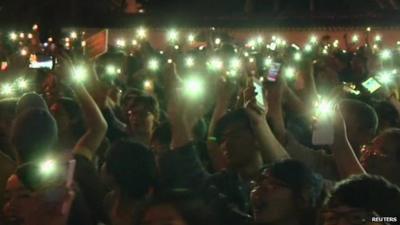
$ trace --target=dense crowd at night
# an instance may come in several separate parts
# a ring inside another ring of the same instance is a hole
[[[248,33],[248,40],[241,40],[221,29],[211,28],[192,33],[187,30],[167,29],[161,38],[167,43],[160,49],[149,43],[151,28],[137,27],[131,36],[107,41],[106,30],[95,33],[79,29],[54,36],[41,34],[40,23],[30,29],[8,31],[0,34],[0,225],[241,225],[256,224],[279,225],[353,225],[400,224],[400,41],[394,46],[387,44],[383,35],[368,26],[356,34],[349,33],[340,39],[312,34],[306,43],[291,43],[277,34]]]

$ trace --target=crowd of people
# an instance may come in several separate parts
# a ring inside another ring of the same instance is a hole
[[[258,35],[245,43],[215,29],[185,37],[176,30],[167,32],[168,45],[163,49],[154,49],[146,39],[150,32],[141,27],[132,42],[120,39],[100,56],[92,57],[80,33],[74,32],[63,38],[51,37],[40,40],[38,27],[31,33],[3,33],[0,48],[1,59],[0,110],[0,225],[162,225],[224,225],[260,224],[283,225],[323,225],[400,224],[400,106],[399,85],[400,53],[398,49],[387,49],[381,36],[370,37],[371,29],[365,31],[365,40],[357,36],[334,40],[327,36],[320,37],[312,36],[308,43],[287,43],[282,37],[274,36],[270,40]]]

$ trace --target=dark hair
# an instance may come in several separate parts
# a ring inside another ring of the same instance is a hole
[[[395,155],[398,162],[399,164],[400,162],[400,128],[390,128],[385,130],[378,136],[385,136],[385,138],[389,138],[394,141],[396,142],[396,145],[394,145],[399,147],[396,150]]]
[[[299,216],[300,224],[306,224],[304,225],[314,224],[316,219],[317,212],[317,208],[321,205],[322,197],[325,193],[324,188],[324,183],[322,178],[320,175],[313,173],[314,172],[301,162],[296,160],[289,159],[282,161],[273,163],[272,165],[264,169],[274,178],[284,182],[292,192],[297,207],[300,213]]]
[[[128,88],[128,89],[124,91],[124,93],[121,98],[121,105],[125,105],[126,104],[130,101],[129,100],[137,96],[141,96],[145,94],[144,93],[142,90],[134,88]],[[133,95],[134,97],[132,97]]]
[[[112,175],[117,185],[121,190],[124,195],[136,199],[142,199],[156,183],[156,166],[154,157],[151,151],[143,145],[127,139],[123,139],[113,143],[108,152],[105,160],[107,172]]]
[[[76,140],[78,140],[85,132],[86,127],[83,119],[81,109],[78,103],[72,99],[63,97],[65,98],[60,98],[58,101],[61,106],[66,112],[70,120],[73,135]]]
[[[171,142],[172,138],[171,124],[168,122],[163,122],[165,123],[161,123],[154,131],[152,135],[152,140],[157,140],[160,144],[167,145],[169,146]]]
[[[307,204],[307,202],[313,207],[315,207],[322,192],[323,188],[323,182],[321,176],[318,175],[301,162],[293,159],[287,159],[289,160],[280,161],[273,164],[265,168],[271,176],[287,184],[292,191],[295,197],[304,200]],[[303,194],[306,190],[309,199],[303,199]]]
[[[400,122],[399,114],[395,107],[389,102],[387,101],[381,101],[377,103],[376,103],[374,107],[376,111],[379,118],[379,121],[380,123],[387,122],[387,126],[388,125],[391,127],[395,127],[399,126]]]
[[[153,207],[161,205],[169,205],[173,207],[179,214],[188,225],[211,225],[216,224],[216,220],[212,210],[208,207],[204,200],[198,195],[194,193],[184,189],[178,190],[172,190],[165,192],[159,193],[144,203],[142,205],[136,212],[135,220],[134,225],[141,225],[145,216],[146,216],[147,211]]]
[[[143,105],[145,108],[147,110],[153,114],[155,116],[156,120],[159,120],[160,114],[159,104],[157,100],[157,99],[152,96],[145,95],[147,96],[138,96],[133,99],[133,105]]]
[[[362,174],[364,175],[355,175],[338,183],[330,194],[325,203],[326,207],[336,207],[342,205],[376,212],[379,216],[386,217],[400,217],[400,189],[396,186],[380,176]],[[400,223],[399,220],[395,225]]]
[[[57,140],[58,131],[56,122],[49,112],[45,110],[41,109],[33,109],[29,110],[26,110],[18,115],[18,116],[13,123],[11,139],[14,146],[17,152],[18,160],[22,163],[32,161],[44,157],[48,154],[50,154]]]
[[[214,135],[218,142],[222,141],[222,136],[225,129],[229,126],[236,123],[243,123],[251,130],[250,122],[248,117],[244,109],[240,109],[233,111],[229,112],[217,121],[215,128]]]
[[[358,100],[350,99],[345,99],[341,101],[342,110],[344,107],[344,109],[348,108],[348,112],[354,115],[357,115],[357,121],[361,129],[361,130],[365,130],[374,134],[376,133],[378,126],[379,121],[378,120],[378,116],[374,108],[373,108],[368,104]]]

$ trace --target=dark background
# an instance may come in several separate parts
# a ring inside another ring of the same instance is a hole
[[[42,27],[80,26],[87,27],[128,27],[138,23],[146,23],[155,26],[163,26],[171,24],[185,26],[207,26],[211,25],[232,27],[271,26],[299,27],[306,26],[336,26],[381,25],[396,25],[400,20],[398,8],[400,4],[400,0],[274,0],[252,0],[252,6],[249,10],[245,10],[246,0],[204,0],[200,1],[180,0],[143,0],[139,1],[145,11],[143,14],[127,14],[123,12],[126,5],[124,0],[0,0],[0,26],[7,27],[30,26],[34,23],[40,23]]]

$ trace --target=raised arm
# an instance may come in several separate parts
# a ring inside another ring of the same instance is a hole
[[[275,136],[269,125],[266,120],[266,110],[258,106],[255,100],[254,93],[254,87],[249,83],[245,96],[246,95],[245,99],[247,100],[245,105],[245,109],[249,118],[254,132],[259,143],[261,147],[261,154],[265,163],[268,162],[272,162],[290,158],[289,154],[288,154],[284,148]]]
[[[76,83],[71,86],[74,92],[77,100],[82,110],[85,123],[86,123],[86,131],[76,144],[74,148],[74,154],[80,154],[86,157],[90,160],[92,159],[95,152],[97,150],[105,136],[108,127],[106,122],[100,110],[97,105],[84,86],[80,83]]]
[[[341,178],[345,178],[357,174],[365,174],[366,172],[360,163],[356,155],[353,150],[347,137],[346,124],[340,111],[339,107],[337,107],[335,118],[335,131],[334,142],[332,146],[331,145],[332,150],[339,174]]]

